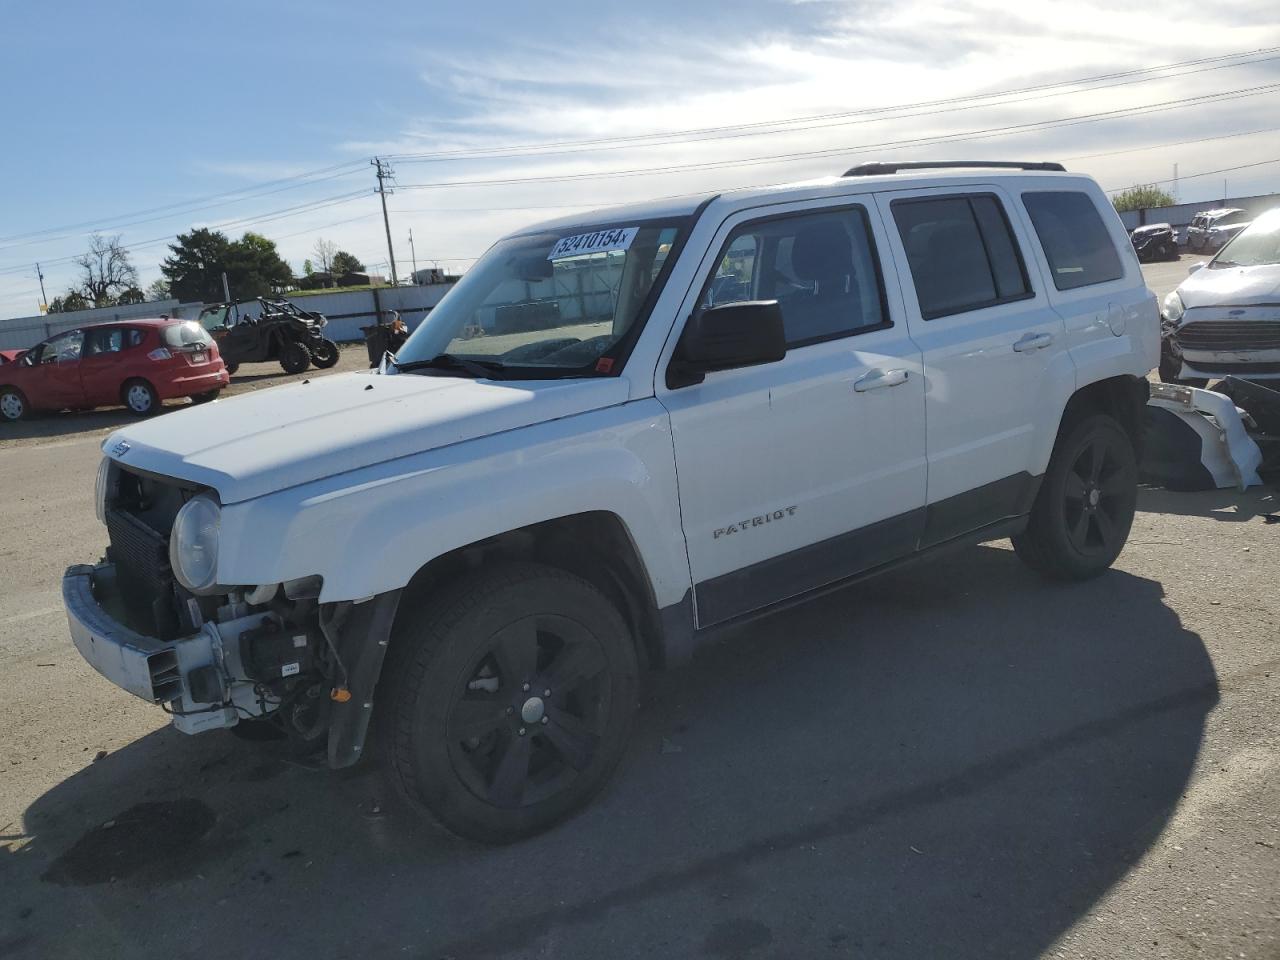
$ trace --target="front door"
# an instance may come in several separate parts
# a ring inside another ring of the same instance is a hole
[[[81,356],[84,334],[82,330],[72,330],[54,337],[45,342],[38,359],[38,369],[33,371],[31,381],[35,388],[34,395],[28,398],[33,406],[49,409],[73,408],[83,406],[84,400],[81,382]]]
[[[666,361],[660,364],[656,394],[670,412],[684,532],[693,581],[698,626],[705,627],[836,582],[915,550],[922,527],[925,498],[925,408],[920,356],[901,317],[901,297],[892,271],[882,271],[878,251],[884,248],[883,227],[870,200],[851,197],[839,207],[813,201],[738,213],[723,224],[680,315],[737,300],[778,300],[784,317],[789,350],[780,362],[707,374],[703,383],[669,389],[665,381]]]
[[[960,191],[936,188],[878,195],[885,221],[893,224],[891,245],[902,276],[911,333],[922,350],[926,385],[929,510],[923,545],[934,545],[1029,511],[1058,425],[1059,415],[1075,386],[1075,373],[1061,317],[1052,309],[1037,271],[1029,271],[1028,238],[1020,217],[1010,216],[1013,200],[993,186]]]

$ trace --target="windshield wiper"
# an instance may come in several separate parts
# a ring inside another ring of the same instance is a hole
[[[505,367],[501,362],[472,360],[448,353],[442,353],[431,359],[402,362],[392,359],[391,363],[401,372],[408,372],[424,369],[458,370],[477,378],[495,379]]]
[[[1211,266],[1216,267],[1237,267],[1241,265],[1235,261],[1227,259],[1226,260],[1218,259],[1211,262]]]

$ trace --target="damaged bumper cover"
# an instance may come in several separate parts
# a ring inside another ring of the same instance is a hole
[[[240,637],[258,627],[272,615],[259,611],[217,622],[205,622],[197,632],[168,642],[144,635],[124,624],[113,612],[121,609],[114,564],[74,565],[63,574],[62,592],[72,642],[85,660],[114,685],[148,702],[163,705],[172,713],[174,727],[187,734],[234,726],[242,718],[263,717],[272,711],[253,684],[247,681],[240,657]],[[387,647],[400,593],[395,590],[361,603],[336,604],[337,616],[331,616],[330,639],[344,671],[347,696],[330,704],[328,724],[328,756],[330,767],[348,767],[360,758],[372,711],[374,693]]]

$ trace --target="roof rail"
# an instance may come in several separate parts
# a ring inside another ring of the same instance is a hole
[[[870,162],[857,165],[844,173],[845,177],[891,174],[906,170],[942,169],[951,168],[1017,169],[1019,170],[1065,172],[1065,167],[1059,162],[976,161],[906,161],[904,162]]]

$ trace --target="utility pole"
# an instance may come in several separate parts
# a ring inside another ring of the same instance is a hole
[[[48,308],[48,302],[43,282],[43,275],[38,261],[35,265],[40,286],[42,303],[44,306],[46,312]]]
[[[390,262],[392,285],[397,286],[398,280],[386,202],[386,196],[388,192],[385,181],[393,176],[393,172],[389,164],[384,163],[380,158],[375,158],[370,162],[375,166],[378,183],[377,191],[380,195]]]
[[[416,267],[416,251],[414,244],[412,229],[409,229],[408,239],[411,250],[411,255],[413,267],[413,279],[416,284],[417,265]]]

